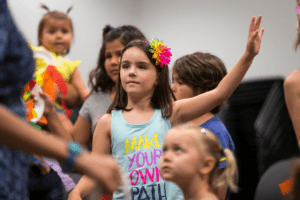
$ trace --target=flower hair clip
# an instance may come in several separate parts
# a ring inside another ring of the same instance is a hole
[[[170,62],[170,58],[172,55],[171,51],[170,53],[170,48],[167,47],[167,45],[163,44],[163,41],[161,41],[155,38],[156,39],[152,39],[149,44],[150,44],[151,47],[149,51],[152,53],[153,53],[153,59],[156,59],[156,65],[160,65],[162,68],[164,65],[168,65]]]

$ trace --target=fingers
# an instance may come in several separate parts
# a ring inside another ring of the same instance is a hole
[[[255,16],[252,16],[252,17],[249,29],[251,32],[256,30],[259,29],[262,17],[262,15],[259,15],[256,21],[255,20]]]
[[[252,18],[250,24],[249,30],[251,31],[251,30],[254,25],[255,20],[255,16],[252,16]]]
[[[264,28],[262,28],[260,33],[260,37],[262,37],[264,32]]]
[[[259,15],[255,23],[255,28],[259,29],[260,23],[261,23],[262,15]]]
[[[31,93],[29,98],[31,101],[32,99],[35,104],[38,100],[36,96],[36,95]]]
[[[46,93],[44,92],[39,92],[39,94],[43,100],[48,100],[52,101],[51,97]]]

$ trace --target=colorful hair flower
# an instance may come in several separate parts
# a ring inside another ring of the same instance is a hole
[[[153,59],[156,59],[156,65],[160,65],[162,68],[164,65],[168,65],[170,62],[170,58],[172,55],[173,54],[169,51],[172,50],[166,46],[168,45],[164,45],[163,42],[155,38],[150,41],[150,45],[151,47],[149,51],[152,53],[153,53]]]

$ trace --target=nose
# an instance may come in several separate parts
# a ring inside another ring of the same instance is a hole
[[[111,65],[115,66],[119,66],[120,61],[120,57],[116,55],[115,54],[112,58],[111,63]]]
[[[129,69],[129,76],[135,76],[136,74],[136,68],[133,66],[132,65]]]
[[[170,162],[172,159],[172,153],[170,151],[166,151],[168,152],[165,152],[162,154],[161,161],[168,162]]]
[[[55,35],[57,38],[61,38],[63,35],[64,34],[60,31],[57,31]]]
[[[171,89],[173,93],[176,92],[176,84],[174,83],[171,87]]]

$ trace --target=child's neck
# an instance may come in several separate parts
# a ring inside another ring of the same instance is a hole
[[[188,122],[189,123],[196,124],[194,125],[199,126],[201,125],[207,121],[215,116],[213,113],[209,112],[199,117]]]
[[[63,55],[63,54],[58,53],[48,49],[46,47],[42,45],[46,50],[55,54],[56,56]]]
[[[217,196],[211,190],[209,186],[204,184],[201,184],[197,186],[199,187],[191,187],[187,190],[183,191],[184,195],[184,199],[187,200],[219,200]]]
[[[133,98],[129,96],[128,97],[128,101],[127,108],[129,109],[133,108],[131,109],[142,111],[148,110],[152,110],[154,109],[152,105],[151,104],[151,97],[147,96],[139,98]]]
[[[213,192],[210,186],[207,184],[208,180],[209,179],[205,179],[193,178],[193,179],[188,182],[190,183],[184,184],[183,184],[179,187],[181,188],[184,195],[184,199],[187,200],[218,200],[217,196]]]

